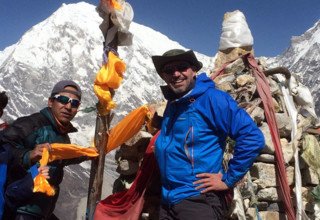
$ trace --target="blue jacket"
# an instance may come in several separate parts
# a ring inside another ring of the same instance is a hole
[[[172,99],[166,94],[164,94],[168,101],[164,114],[160,134],[156,141],[155,148],[155,154],[160,169],[162,185],[162,203],[169,205],[175,204],[186,198],[199,195],[201,190],[195,190],[193,182],[197,180],[196,174],[203,173],[219,173],[223,169],[222,164],[226,141],[228,136],[236,142],[234,149],[234,157],[230,161],[228,165],[228,169],[223,175],[222,179],[228,187],[232,187],[245,175],[264,146],[264,138],[262,133],[248,114],[243,109],[238,107],[236,101],[227,93],[216,89],[213,81],[203,73],[197,76],[194,89],[184,96],[178,99]]]
[[[11,158],[11,154],[10,147],[9,145],[6,145],[0,142],[0,218],[1,220],[4,212],[4,208],[5,202],[4,198],[5,190],[4,192],[6,182],[7,170],[8,164]]]

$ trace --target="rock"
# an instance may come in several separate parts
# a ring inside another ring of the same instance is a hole
[[[136,173],[138,171],[139,167],[139,162],[137,161],[133,161],[125,159],[118,161],[119,164],[116,170],[119,173],[123,175],[132,175]]]
[[[236,83],[238,87],[242,87],[246,85],[247,84],[251,84],[255,83],[255,78],[248,74],[244,74],[239,76],[236,78]]]
[[[275,161],[274,155],[266,154],[262,154],[258,156],[256,160],[258,162],[270,163],[274,163]]]
[[[280,135],[280,137],[285,138],[290,138],[291,136],[292,125],[289,116],[284,113],[277,113],[275,114],[278,127]]]
[[[279,198],[277,190],[277,188],[273,187],[268,187],[270,188],[265,188],[258,191],[257,196],[259,201],[275,202],[279,202],[280,201]]]
[[[274,164],[270,164],[258,162],[256,164],[255,162],[250,170],[250,172],[252,177],[257,178],[253,182],[257,184],[259,188],[276,187],[276,179],[275,166]],[[293,181],[294,173],[294,167],[290,166],[286,168],[286,172],[287,176],[288,184],[291,185],[295,182]]]
[[[302,179],[302,184],[305,185],[318,185],[319,183],[319,178],[317,174],[314,170],[309,167],[301,171]]]

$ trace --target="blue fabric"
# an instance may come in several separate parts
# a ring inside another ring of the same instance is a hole
[[[4,185],[6,181],[7,165],[8,164],[0,163],[0,219],[2,219],[4,208],[5,201],[4,200]]]
[[[31,175],[32,179],[34,179],[39,173],[37,165],[33,165],[29,170],[29,171]]]
[[[5,199],[4,198],[4,189],[7,177],[7,165],[11,158],[11,155],[10,146],[6,144],[0,143],[0,219],[2,219],[4,210]]]
[[[203,73],[197,76],[195,88],[180,99],[173,100],[169,100],[165,111],[161,128],[161,132],[155,144],[155,153],[160,170],[162,183],[162,202],[165,204],[175,204],[186,198],[199,195],[200,191],[195,189],[193,182],[197,180],[196,174],[203,173],[219,173],[223,169],[222,164],[226,138],[229,136],[236,142],[234,150],[234,157],[229,161],[228,169],[223,175],[223,180],[229,188],[233,187],[246,173],[264,146],[264,138],[262,133],[248,114],[243,109],[238,107],[236,102],[228,93],[215,89],[214,82]]]

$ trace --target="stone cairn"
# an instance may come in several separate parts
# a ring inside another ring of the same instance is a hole
[[[262,101],[257,92],[256,80],[252,74],[252,70],[246,67],[241,57],[226,65],[224,74],[217,77],[214,80],[218,88],[227,92],[243,107],[256,123],[264,134],[266,145],[261,154],[254,163],[252,167],[245,177],[235,188],[235,198],[230,219],[258,219],[258,215],[262,219],[285,219],[284,208],[277,183],[274,154],[275,150],[272,141],[268,125],[266,121]],[[315,124],[318,120],[310,114],[306,114],[298,113],[297,120],[298,133],[297,144],[299,151],[299,165],[302,178],[302,194],[303,208],[308,216],[304,218],[317,219],[314,208],[316,203],[312,194],[312,190],[319,184],[320,170],[319,164],[312,164],[314,159],[319,158],[319,128],[317,131]],[[294,205],[295,203],[296,192],[295,185],[295,165],[294,154],[295,150],[293,142],[291,139],[292,124],[280,85],[279,80],[279,74],[271,75],[275,73],[291,74],[284,68],[277,68],[268,70],[266,65],[262,60],[258,60],[259,67],[266,73],[272,95],[278,129],[279,129],[280,139],[285,164],[288,183],[292,189],[291,196]],[[219,60],[227,60],[234,59],[234,52],[228,54],[233,57],[217,59],[216,68],[221,67]],[[302,110],[301,102],[292,93],[296,108]],[[228,150],[225,159],[228,160],[228,152],[232,152],[233,141],[229,141],[227,148]],[[240,49],[240,55],[245,51]],[[226,54],[219,55],[226,57]],[[295,77],[293,73],[290,77]]]

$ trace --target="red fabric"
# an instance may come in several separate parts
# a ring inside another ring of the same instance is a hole
[[[2,121],[1,119],[0,121],[0,131],[5,129],[9,126],[8,125],[7,123]],[[4,123],[1,123],[2,122]]]
[[[235,61],[236,60],[231,60],[233,61],[230,61],[226,63],[223,64],[223,66],[211,75],[210,78],[213,80],[218,76],[223,74],[226,66],[231,63]]]
[[[293,206],[290,194],[290,188],[287,179],[286,171],[284,163],[282,148],[281,147],[279,131],[277,126],[274,108],[271,94],[269,84],[266,77],[259,67],[256,61],[252,55],[250,54],[243,57],[247,60],[248,64],[252,69],[257,81],[257,86],[258,92],[262,100],[264,108],[266,118],[269,128],[272,139],[273,144],[275,148],[276,167],[277,175],[280,185],[280,191],[284,200],[285,208],[288,220],[295,220],[295,215]]]
[[[109,196],[103,200],[99,202],[96,208],[94,215],[94,219],[97,220],[107,219],[110,220],[138,220],[140,216],[144,203],[144,195],[147,187],[154,173],[157,169],[156,159],[155,159],[152,146],[154,146],[155,141],[159,134],[159,131],[151,140],[146,150],[143,160],[142,164],[139,169],[136,177],[132,185],[128,191],[120,192]]]

